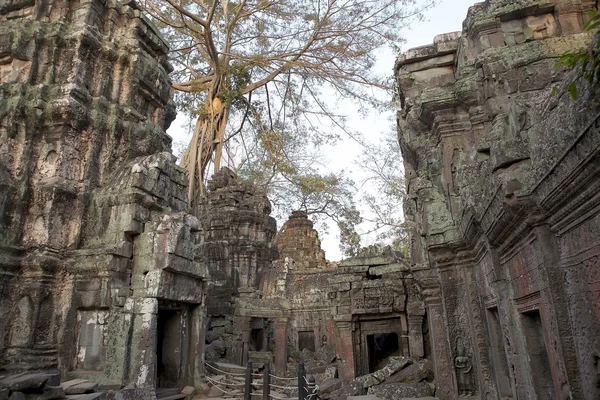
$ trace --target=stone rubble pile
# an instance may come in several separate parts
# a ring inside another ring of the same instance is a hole
[[[348,400],[355,398],[366,400],[370,399],[395,400],[414,398],[426,398],[435,395],[435,385],[431,361],[424,360],[416,362],[408,358],[399,356],[388,357],[383,367],[372,373],[358,377],[350,382],[345,382],[335,377],[328,378],[323,381],[319,381],[319,396],[324,400]]]
[[[65,393],[62,387],[60,387],[60,374],[35,373],[27,372],[8,376],[2,376],[0,379],[0,399],[5,400],[48,400],[65,398]]]
[[[115,391],[110,391],[111,397],[108,392],[98,391],[98,384],[84,379],[74,379],[60,383],[60,375],[57,373],[33,372],[24,372],[7,376],[0,376],[0,400],[52,400],[56,399],[79,400],[104,400],[113,399],[124,400],[126,396],[114,396]]]

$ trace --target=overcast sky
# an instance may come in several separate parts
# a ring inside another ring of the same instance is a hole
[[[466,16],[469,7],[477,2],[473,0],[439,0],[438,5],[427,11],[425,15],[426,21],[415,23],[403,33],[407,43],[401,45],[402,51],[412,48],[432,43],[434,36],[444,33],[462,30],[462,23]],[[361,150],[353,141],[342,141],[334,148],[328,150],[326,156],[329,160],[328,166],[336,170],[357,168],[352,165],[353,161],[359,154]],[[372,113],[363,118],[357,116],[351,123],[358,131],[362,130],[364,135],[375,136],[380,132],[391,129],[389,121],[393,114],[378,114]],[[336,261],[342,258],[339,248],[339,241],[335,229],[330,229],[328,236],[320,232],[322,247],[326,254],[327,260]],[[175,141],[189,140],[190,136],[185,125],[185,118],[181,113],[168,131]],[[378,73],[391,74],[396,56],[389,50],[380,57],[377,66]],[[364,238],[363,245],[369,245],[369,238]]]
[[[479,1],[471,0],[441,0],[438,5],[426,12],[425,21],[414,23],[403,35],[407,42],[401,46],[402,51],[432,43],[435,35],[462,30],[462,24],[466,16],[469,7]],[[352,169],[351,162],[359,155],[361,148],[350,140],[339,143],[331,152],[329,166],[339,169]],[[386,114],[379,114],[371,113],[367,117],[353,121],[352,125],[363,131],[364,136],[371,136],[390,129],[389,119],[393,117],[392,113]],[[329,235],[320,234],[323,249],[328,260],[333,261],[341,260],[342,256],[339,250],[339,241],[336,230],[331,227]],[[393,70],[395,56],[390,50],[380,57],[377,67],[379,73],[388,74]],[[362,236],[362,245],[370,245],[375,238]],[[353,176],[359,175],[361,171],[354,171]],[[402,212],[399,204],[398,213]],[[343,157],[338,156],[343,153]]]

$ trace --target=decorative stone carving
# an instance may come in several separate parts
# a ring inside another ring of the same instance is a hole
[[[474,395],[474,389],[472,381],[473,377],[473,368],[471,358],[467,353],[462,341],[462,337],[458,337],[456,340],[455,356],[454,361],[454,366],[456,369],[458,388],[458,392],[460,396],[470,396]]]
[[[188,213],[185,171],[175,164],[175,158],[170,152],[171,139],[165,132],[175,116],[167,58],[168,46],[132,1],[4,1],[0,8],[0,192],[0,317],[8,323],[0,325],[0,370],[53,369],[77,378],[82,370],[94,371],[94,380],[100,384],[125,385],[152,388],[164,377],[156,367],[162,361],[156,347],[170,341],[158,327],[171,311],[159,306],[158,299],[169,300],[187,320],[171,324],[181,331],[181,345],[172,347],[184,355],[175,361],[176,384],[198,383],[202,373],[204,280],[207,273],[196,257],[195,242],[200,226],[196,218]]]
[[[586,11],[596,7],[591,1],[516,2],[489,0],[473,5],[460,32],[435,36],[433,44],[410,50],[398,58],[395,68],[401,108],[398,113],[399,141],[406,165],[407,193],[404,210],[411,227],[412,271],[423,292],[429,318],[439,322],[431,326],[438,398],[445,400],[473,391],[481,396],[524,398],[531,395],[529,388],[539,397],[594,399],[598,394],[595,384],[581,376],[595,376],[595,368],[584,356],[597,348],[598,336],[581,333],[600,330],[600,320],[583,299],[594,305],[600,295],[590,282],[597,281],[597,274],[589,274],[586,260],[600,254],[599,239],[600,180],[597,87],[578,82],[580,96],[575,102],[563,91],[578,73],[553,69],[557,58],[566,51],[586,46],[593,36],[581,31]],[[456,370],[457,349],[447,348],[460,335],[472,368],[470,386],[452,378]],[[524,336],[538,335],[525,330],[521,318],[530,318],[533,333],[541,326],[545,334],[532,342],[543,342],[542,351],[525,341]],[[497,309],[500,335],[491,337],[486,314]]]

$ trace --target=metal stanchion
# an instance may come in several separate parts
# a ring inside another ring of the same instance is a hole
[[[299,363],[298,370],[298,399],[301,400],[307,400],[307,394],[305,378],[305,366],[303,361]]]
[[[252,381],[253,377],[252,374],[253,370],[252,365],[252,361],[248,361],[245,379],[245,381],[244,400],[251,400],[252,385]]]

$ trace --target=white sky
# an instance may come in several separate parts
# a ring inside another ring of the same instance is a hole
[[[478,1],[472,0],[440,0],[438,5],[429,10],[425,14],[426,21],[415,23],[403,33],[406,43],[401,46],[402,51],[412,48],[432,43],[435,35],[444,33],[462,30],[462,23],[466,17],[468,8]],[[360,154],[360,148],[350,140],[339,141],[335,147],[327,150],[325,155],[329,160],[328,166],[336,170],[353,168],[353,160]],[[362,119],[359,115],[349,123],[357,130],[362,131],[365,136],[373,134],[377,135],[389,129],[389,119],[393,113],[371,113]],[[338,245],[339,240],[334,229],[330,229],[329,235],[320,234],[323,249],[328,260],[334,261],[342,258]],[[172,125],[168,132],[173,137],[174,141],[183,140],[189,137],[185,123],[184,115],[179,115],[177,119]],[[378,61],[377,69],[382,73],[390,74],[394,65],[395,55],[389,50],[383,54]],[[368,238],[363,238],[363,245],[371,244]],[[399,204],[398,212],[402,212]]]

